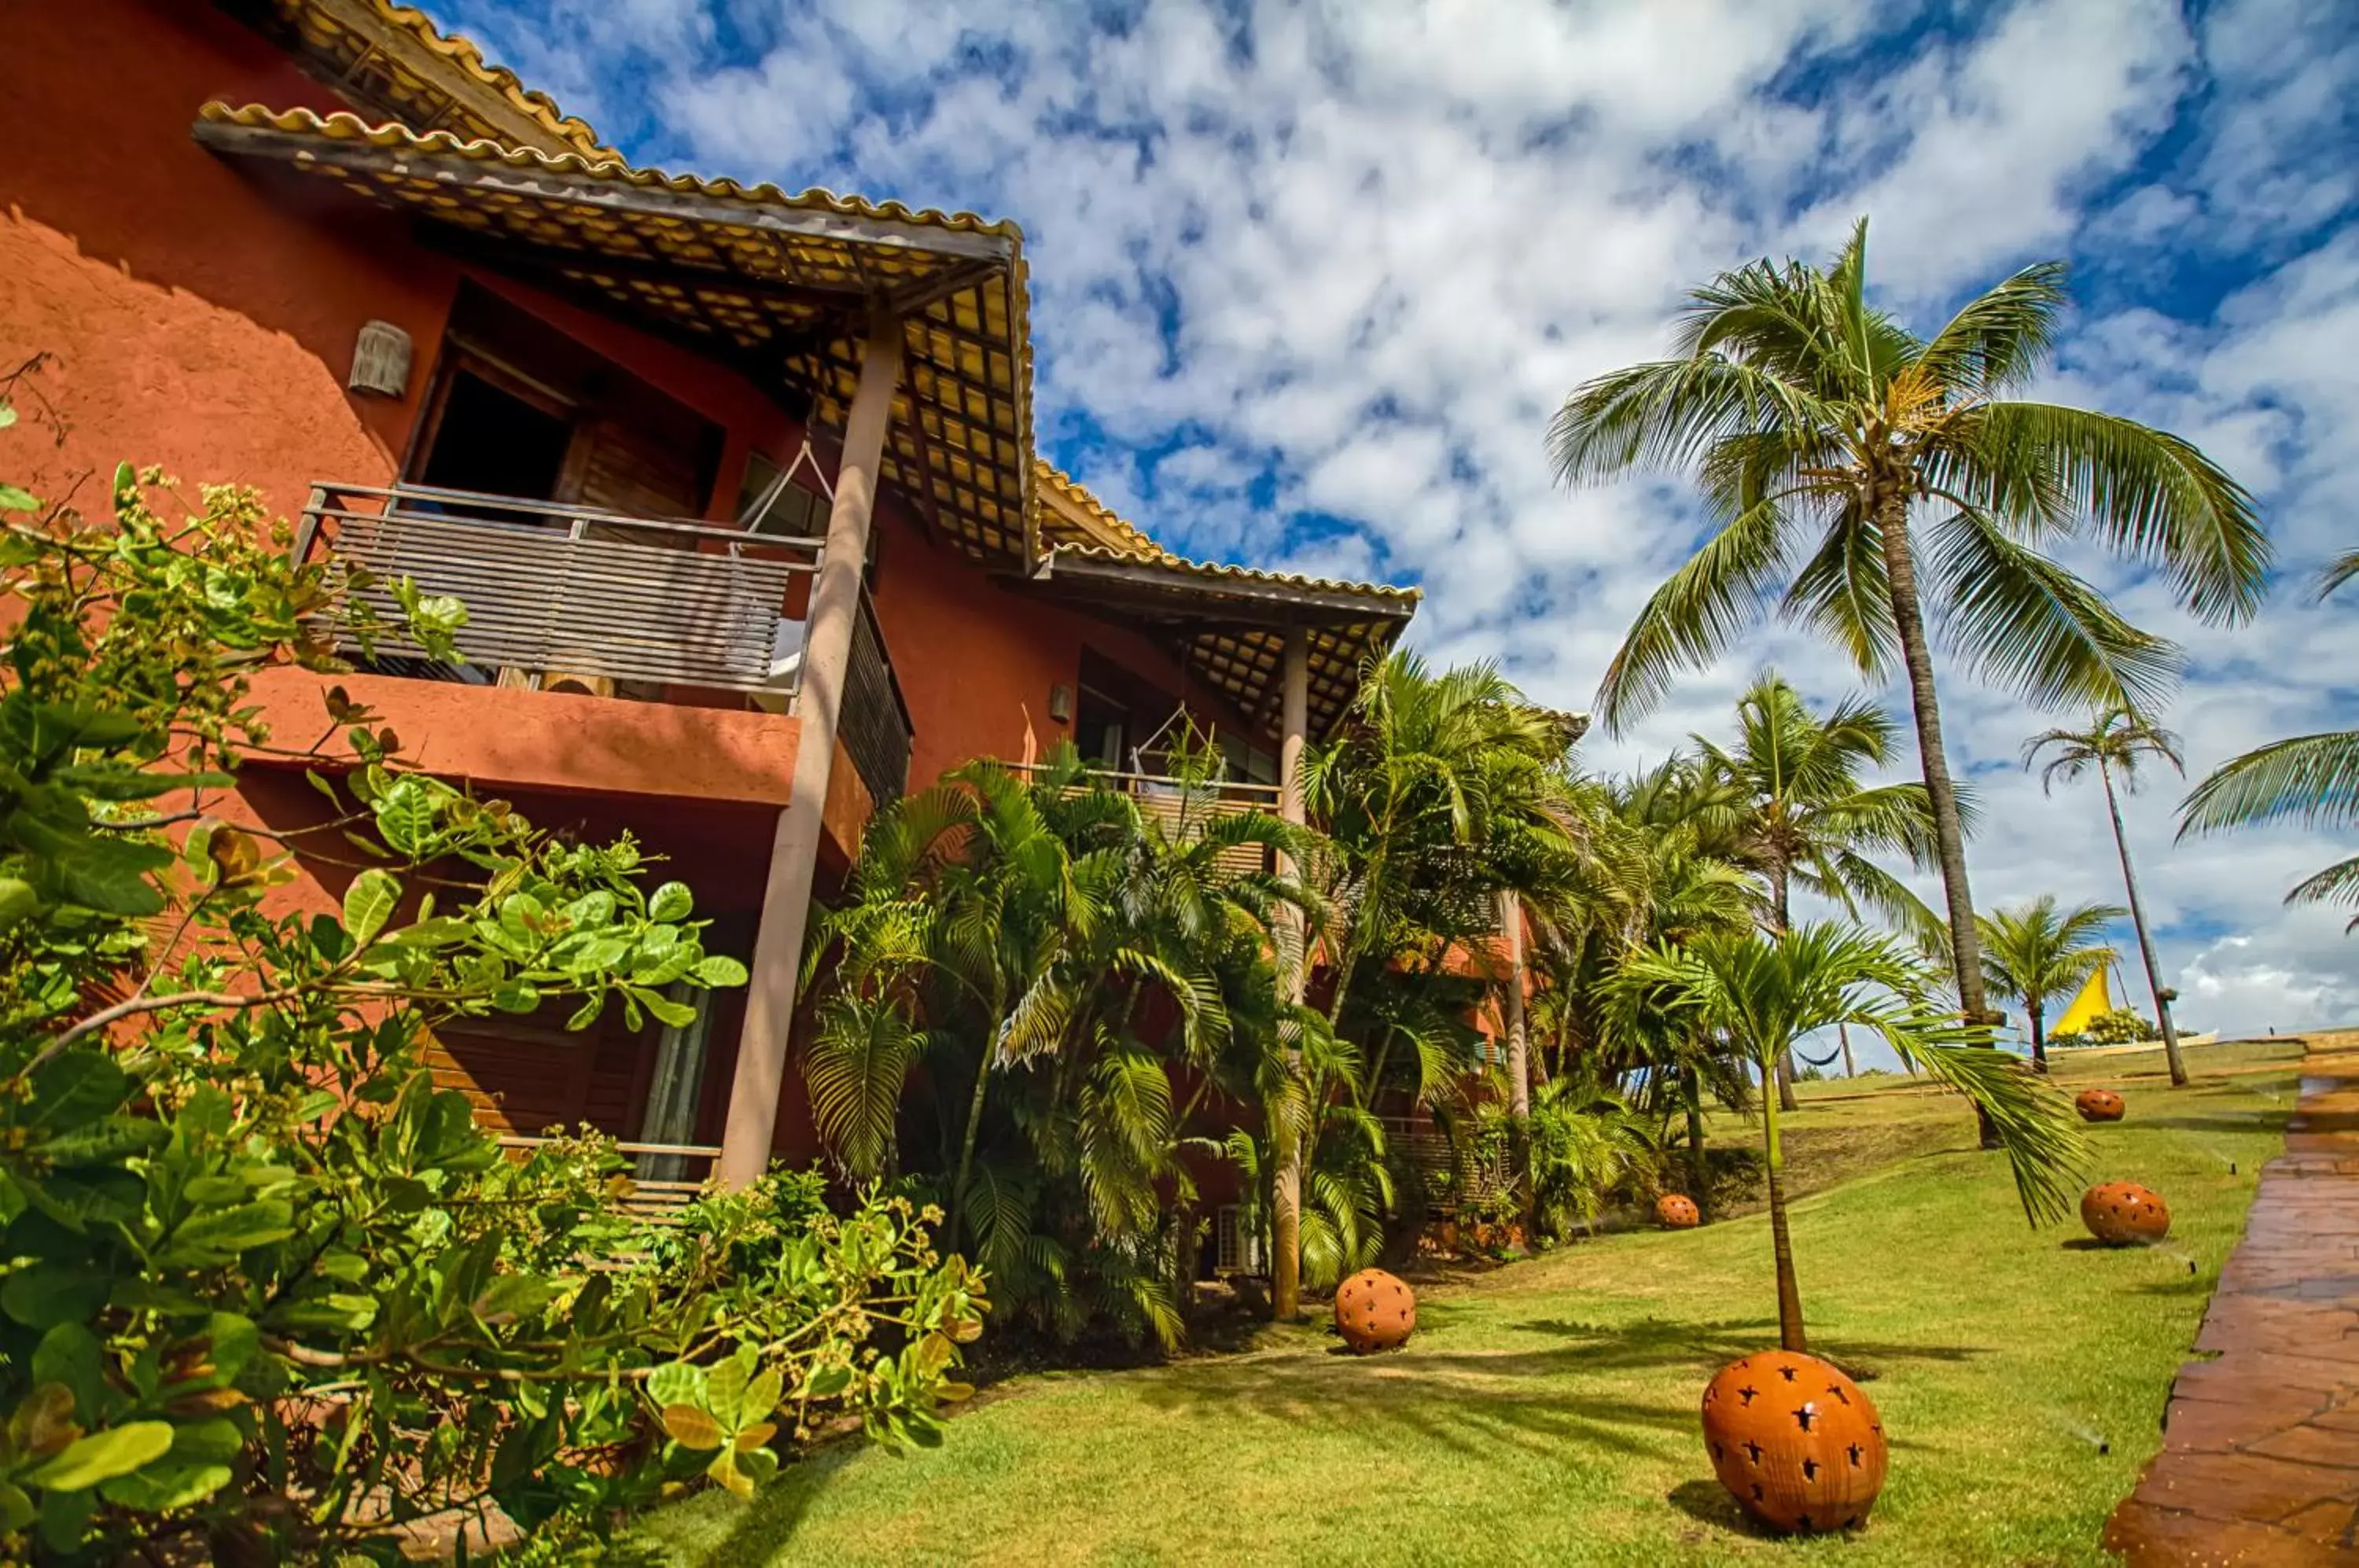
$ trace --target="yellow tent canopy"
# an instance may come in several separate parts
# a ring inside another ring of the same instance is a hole
[[[2114,1010],[2108,980],[2108,965],[2101,964],[2093,969],[2079,992],[2049,1031],[2050,1037],[2082,1032],[2095,1016]]]

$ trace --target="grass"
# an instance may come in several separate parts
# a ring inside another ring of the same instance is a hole
[[[843,1444],[791,1467],[751,1507],[703,1494],[651,1517],[641,1539],[676,1564],[1125,1564],[1268,1562],[1310,1565],[1750,1563],[1834,1557],[1858,1564],[2095,1564],[2102,1522],[2158,1447],[2164,1399],[2294,1098],[2294,1041],[2193,1050],[2196,1085],[2169,1094],[2146,1056],[2060,1062],[2067,1090],[2102,1082],[2126,1092],[2130,1119],[2093,1130],[2096,1179],[2136,1178],[2164,1192],[2175,1213],[2170,1241],[2150,1251],[2107,1251],[2082,1245],[2078,1227],[2029,1231],[1998,1157],[1975,1154],[1963,1105],[1893,1079],[1805,1085],[1792,1149],[1803,1198],[1793,1206],[1794,1241],[1814,1350],[1865,1374],[1893,1444],[1891,1479],[1868,1527],[1847,1538],[1782,1541],[1752,1533],[1712,1480],[1698,1434],[1694,1400],[1718,1366],[1776,1339],[1767,1221],[1756,1214],[1681,1235],[1638,1231],[1604,1237],[1423,1293],[1419,1336],[1401,1353],[1364,1360],[1342,1354],[1323,1326],[1269,1331],[1249,1353],[1133,1372],[1024,1376],[956,1419],[941,1449],[904,1456]]]

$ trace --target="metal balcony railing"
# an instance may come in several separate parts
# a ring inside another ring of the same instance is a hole
[[[467,623],[455,638],[467,663],[444,665],[399,635],[380,637],[374,651],[380,669],[425,678],[541,686],[563,682],[598,694],[663,699],[669,688],[739,692],[767,708],[790,711],[799,691],[808,583],[821,564],[821,540],[759,535],[689,519],[647,517],[586,506],[405,484],[386,486],[316,485],[295,543],[299,561],[324,549],[369,576],[355,596],[384,623],[396,620],[392,584],[408,578],[425,594],[455,597],[466,606]],[[905,790],[911,735],[909,714],[864,591],[853,640],[838,735],[879,804]],[[341,652],[363,652],[347,633]]]

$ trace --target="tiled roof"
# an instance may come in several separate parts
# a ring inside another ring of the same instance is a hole
[[[389,0],[247,0],[322,74],[362,98],[377,102],[419,131],[450,129],[469,139],[522,142],[619,162],[619,155],[601,147],[592,127],[578,117],[564,114],[549,94],[526,87],[513,71],[486,61],[477,45],[464,35],[444,34],[421,10]]]
[[[386,0],[235,0],[266,18],[321,71],[360,100],[384,106],[397,122],[374,125],[355,114],[206,104],[199,135],[327,176],[363,196],[499,246],[575,291],[598,297],[721,357],[810,388],[814,423],[841,430],[857,383],[860,349],[828,295],[883,295],[903,307],[905,377],[897,397],[882,475],[915,499],[929,526],[978,561],[1029,572],[1046,554],[1154,566],[1177,590],[1259,588],[1366,602],[1369,618],[1333,617],[1310,631],[1314,728],[1330,729],[1356,689],[1362,662],[1388,648],[1420,597],[1417,590],[1190,561],[1167,550],[1032,452],[1028,293],[1021,233],[1014,223],[848,196],[632,168],[580,120],[414,8]],[[1274,718],[1282,634],[1244,626],[1195,636],[1190,662],[1250,716]],[[660,214],[616,200],[625,191],[670,203]]]
[[[364,120],[353,114],[205,104],[197,135],[223,152],[277,161],[438,225],[466,256],[469,244],[494,247],[494,264],[521,263],[563,289],[591,295],[759,378],[784,377],[812,390],[816,423],[841,430],[858,378],[861,344],[847,326],[847,306],[875,296],[894,300],[903,318],[905,374],[896,402],[883,475],[915,499],[930,525],[975,559],[1016,566],[1027,557],[1024,521],[1030,479],[1030,351],[1020,232],[1011,223],[812,191],[791,195],[772,185],[712,180]]]

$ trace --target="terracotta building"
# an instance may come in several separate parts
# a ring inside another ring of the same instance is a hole
[[[48,354],[39,384],[67,432],[60,445],[11,442],[9,480],[89,506],[119,459],[160,465],[186,481],[249,483],[297,524],[299,550],[335,551],[467,604],[462,667],[388,650],[343,685],[385,717],[417,764],[513,801],[541,825],[634,834],[696,890],[715,946],[750,961],[752,986],[714,997],[691,1029],[566,1032],[554,1018],[489,1022],[443,1040],[436,1068],[516,1136],[581,1120],[738,1178],[813,1147],[791,1054],[792,985],[810,898],[841,876],[873,809],[971,757],[1035,760],[1065,740],[1147,790],[1178,714],[1218,736],[1238,799],[1279,800],[1284,762],[1338,719],[1364,658],[1390,645],[1415,610],[1415,591],[1195,563],[1172,555],[1036,455],[1024,243],[1011,223],[634,168],[546,97],[389,0],[44,0],[1,10],[0,369]],[[338,763],[319,677],[281,669],[260,686],[277,743]],[[234,808],[282,828],[319,809],[298,762],[257,757]],[[298,896],[329,903],[350,871],[308,859]]]

